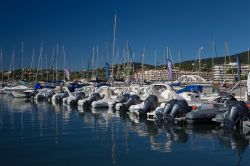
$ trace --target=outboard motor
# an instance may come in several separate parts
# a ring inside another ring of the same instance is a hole
[[[130,96],[128,100],[126,100],[128,101],[119,106],[120,107],[122,108],[115,108],[117,109],[121,109],[125,110],[130,109],[128,108],[132,105],[135,105],[140,103],[140,97],[137,95],[134,95]]]
[[[170,115],[170,111],[171,113],[173,106],[179,101],[177,99],[173,99],[171,100],[166,104],[164,109],[162,111],[156,112],[156,115],[157,119],[164,119],[164,116],[168,115],[169,113]]]
[[[179,115],[184,115],[191,111],[192,109],[192,107],[188,106],[188,104],[186,100],[179,100],[173,107],[171,112],[169,114],[172,119],[178,116]]]
[[[56,93],[53,91],[49,93],[48,92],[47,99],[49,101],[53,100],[52,99],[52,96]]]
[[[225,118],[224,123],[225,127],[229,129],[233,129],[234,127],[235,126],[240,124],[240,121],[244,120],[248,118],[249,118],[249,112],[248,108],[245,103],[246,102],[240,101],[230,101],[232,102],[227,102],[226,104],[229,110],[228,111],[225,115]]]
[[[128,101],[130,97],[130,95],[129,94],[125,94],[121,96],[117,101],[117,103],[124,103]]]
[[[92,102],[95,101],[96,101],[101,99],[101,97],[99,93],[93,93],[89,98],[89,99],[85,101],[84,105],[85,107],[90,106],[91,106]]]
[[[142,109],[138,110],[139,115],[144,115],[148,112],[152,110],[155,110],[158,106],[159,102],[158,104],[158,99],[155,95],[151,95],[144,101],[144,105]]]
[[[63,94],[59,95],[56,96],[56,101],[57,103],[61,103],[63,100],[63,98],[65,98],[69,96],[68,92],[64,92]]]
[[[221,92],[217,95],[219,96],[213,100],[216,102],[219,103],[224,103],[229,100],[232,101],[237,101],[237,100],[232,94],[225,92]]]
[[[164,115],[160,115],[160,113],[157,117],[165,119],[171,121],[175,120],[173,119],[179,116],[183,116],[185,115],[192,110],[192,107],[188,106],[188,104],[186,100],[179,100],[173,99],[175,100],[171,100],[166,106],[162,114]]]
[[[74,99],[70,101],[70,105],[77,105],[78,100],[82,99],[83,97],[84,99],[85,93],[83,92],[80,92],[76,93],[74,98],[72,98]]]

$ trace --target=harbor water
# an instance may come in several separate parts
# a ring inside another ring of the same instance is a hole
[[[142,165],[146,166],[159,165],[170,165],[181,166],[186,165],[199,166],[224,165],[231,166],[238,165],[245,166],[250,165],[250,147],[249,145],[250,135],[243,134],[239,131],[226,131],[215,125],[169,125],[157,123],[146,119],[139,119],[131,114],[105,109],[94,109],[84,110],[81,108],[73,108],[69,106],[58,105],[46,102],[41,102],[37,103],[14,98],[8,95],[0,95],[0,152],[1,166],[28,165],[45,166],[91,165],[111,165],[116,166],[131,165]]]

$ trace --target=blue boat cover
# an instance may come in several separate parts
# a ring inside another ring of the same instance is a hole
[[[175,93],[179,94],[185,92],[191,91],[195,91],[202,92],[203,91],[203,87],[200,85],[188,85],[182,89],[179,90]]]

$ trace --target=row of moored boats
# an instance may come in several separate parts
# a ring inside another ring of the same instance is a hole
[[[61,103],[73,106],[100,108],[111,108],[118,111],[125,111],[140,117],[144,116],[151,120],[161,121],[167,124],[170,123],[188,123],[192,124],[199,123],[217,123],[229,129],[242,128],[246,130],[250,129],[250,113],[249,109],[250,103],[242,101],[238,101],[233,95],[226,92],[221,92],[217,94],[211,94],[210,97],[213,96],[212,100],[204,100],[201,85],[191,85],[182,89],[176,90],[170,85],[166,83],[156,83],[148,85],[131,84],[130,86],[122,86],[114,87],[104,83],[102,84],[89,84],[77,82],[72,83],[66,83],[52,87],[41,86],[41,84],[36,84],[34,88],[31,88],[23,85],[15,86],[6,86],[0,89],[0,94],[11,94],[15,97],[20,98],[26,98],[30,100],[44,101],[48,100],[59,104]]]

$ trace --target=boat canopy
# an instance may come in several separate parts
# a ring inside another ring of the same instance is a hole
[[[203,90],[203,86],[199,85],[188,85],[182,89],[179,90],[175,93],[179,94],[185,92],[191,91],[195,91],[202,92]]]

